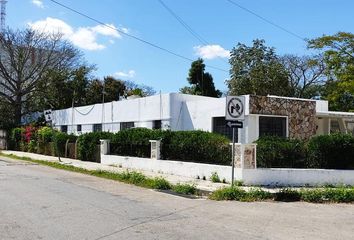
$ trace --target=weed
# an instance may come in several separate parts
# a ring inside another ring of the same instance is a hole
[[[247,193],[246,191],[237,187],[225,187],[227,188],[222,188],[215,191],[209,196],[210,199],[219,201],[222,200],[233,200],[242,201],[244,200]]]
[[[179,184],[179,183],[174,186],[173,187],[173,191],[174,191],[181,194],[191,195],[195,195],[197,191],[196,187],[194,186],[196,185],[184,184]]]
[[[211,181],[215,183],[218,183],[222,181],[220,179],[217,172],[213,172],[210,178]]]
[[[170,190],[172,187],[172,185],[165,179],[161,177],[155,177],[157,178],[150,179],[149,184],[148,184],[151,188],[155,189],[164,190]]]

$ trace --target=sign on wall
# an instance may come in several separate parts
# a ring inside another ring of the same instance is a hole
[[[51,122],[53,120],[52,115],[52,110],[50,109],[46,110],[45,109],[44,114],[46,122]]]
[[[243,96],[227,96],[226,99],[226,110],[225,119],[228,121],[241,121],[245,119],[245,97]]]

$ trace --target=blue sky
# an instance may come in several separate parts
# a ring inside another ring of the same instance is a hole
[[[256,38],[265,39],[268,46],[274,46],[278,54],[295,54],[302,55],[311,53],[306,49],[305,42],[271,25],[225,0],[163,0],[163,2],[211,45],[207,46],[194,37],[156,0],[57,0],[60,2],[114,27],[177,53],[191,59],[196,59],[201,56],[206,57],[205,63],[228,71],[230,67],[227,61],[227,53],[239,42],[249,44]],[[37,29],[43,29],[47,31],[56,31],[60,29],[71,42],[83,51],[85,58],[89,63],[96,64],[97,68],[95,75],[100,76],[112,75],[124,80],[131,80],[139,84],[151,85],[156,91],[169,92],[178,92],[179,88],[187,85],[186,79],[190,66],[190,62],[180,59],[104,27],[100,26],[96,23],[59,6],[48,0],[9,0],[7,7],[7,13],[6,24],[12,28],[24,28],[30,26]],[[354,1],[350,0],[232,0],[271,21],[305,38],[313,38],[326,34],[333,34],[339,31],[354,32]],[[206,67],[206,71],[213,75],[216,87],[223,91],[227,89],[224,82],[229,77],[229,73]]]

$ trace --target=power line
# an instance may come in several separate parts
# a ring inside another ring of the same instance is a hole
[[[150,42],[125,32],[117,28],[107,24],[101,21],[81,12],[61,3],[55,0],[49,0],[52,2],[75,13],[93,21],[108,28],[110,28],[118,32],[123,35],[127,36],[143,43],[160,50],[170,54],[187,61],[193,62],[194,60],[177,53],[153,43]],[[229,72],[230,71],[213,66],[209,65],[205,65],[207,66],[214,69],[225,72]]]
[[[159,2],[172,16],[188,31],[197,39],[203,44],[208,45],[209,43],[202,37],[196,32],[181,18],[169,7],[161,0],[158,0]]]
[[[306,42],[307,42],[307,40],[299,35],[277,24],[266,18],[243,6],[239,4],[232,0],[226,0],[235,6],[255,16],[260,19],[277,28],[293,36]]]
[[[188,31],[198,40],[203,44],[206,45],[210,45],[210,43],[202,37],[195,31],[180,17],[169,7],[161,0],[158,0],[161,5],[179,22],[184,28]],[[228,64],[228,62],[223,59],[220,58],[221,61]]]

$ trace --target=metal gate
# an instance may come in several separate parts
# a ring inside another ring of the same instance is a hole
[[[7,148],[7,135],[6,131],[2,130],[0,130],[0,150],[6,150]]]

